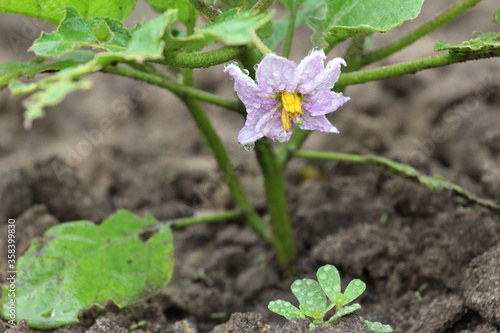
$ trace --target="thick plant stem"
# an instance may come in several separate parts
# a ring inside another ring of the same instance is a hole
[[[429,176],[421,173],[411,166],[388,159],[383,157],[371,155],[360,155],[334,152],[312,151],[298,151],[293,153],[293,156],[301,158],[330,160],[341,161],[352,163],[360,163],[377,165],[387,169],[396,174],[402,177],[419,183],[426,186],[432,190],[447,190],[452,191],[461,196],[484,207],[488,208],[500,215],[500,205],[489,200],[480,198],[474,194],[459,186],[450,182],[440,175],[434,176]]]
[[[240,210],[230,210],[232,211],[227,211],[210,215],[204,216],[186,218],[178,219],[162,222],[160,223],[165,223],[177,228],[206,223],[217,222],[232,219],[243,217],[246,214]]]
[[[335,86],[335,90],[338,91],[343,90],[346,86],[364,83],[377,80],[385,79],[406,74],[412,74],[423,70],[452,64],[462,62],[500,56],[500,51],[493,51],[488,53],[474,53],[457,55],[451,53],[427,57],[415,60],[381,67],[342,74]]]
[[[283,57],[288,58],[290,54],[291,49],[294,35],[295,31],[296,18],[297,14],[297,10],[298,6],[297,1],[293,1],[292,3],[292,7],[290,12],[288,25],[287,32],[285,37],[285,41],[282,54]]]
[[[109,73],[116,74],[124,76],[151,84],[167,89],[178,95],[184,95],[188,97],[203,101],[226,108],[227,109],[245,115],[246,113],[244,107],[241,103],[223,98],[217,95],[213,94],[191,87],[184,86],[176,83],[161,76],[151,74],[136,69],[117,66],[107,66],[102,71]]]
[[[272,243],[280,266],[283,271],[288,271],[291,261],[296,257],[296,249],[294,236],[292,230],[286,195],[284,176],[269,139],[263,138],[258,141],[255,149],[259,164],[263,173],[266,196],[271,225]]]
[[[200,105],[197,101],[187,96],[179,95],[185,104],[195,122],[197,127],[207,143],[217,161],[219,168],[223,175],[238,209],[242,210],[245,214],[247,222],[260,236],[270,242],[272,241],[265,226],[246,196],[235,172],[234,167],[230,160],[226,150],[207,116]]]
[[[398,39],[370,53],[352,65],[352,69],[358,69],[376,61],[383,59],[413,43],[422,37],[428,34],[432,31],[447,23],[481,1],[482,0],[462,0],[452,5],[439,14],[415,29],[407,33]]]
[[[227,46],[215,50],[197,53],[171,53],[167,55],[162,59],[154,62],[167,66],[185,68],[207,68],[230,61],[242,55],[244,51],[244,47]]]

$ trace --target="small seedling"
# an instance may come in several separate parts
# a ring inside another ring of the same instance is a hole
[[[360,296],[366,290],[366,284],[359,279],[355,279],[350,282],[343,293],[341,291],[341,285],[340,276],[337,268],[332,265],[326,265],[319,268],[317,272],[317,277],[318,281],[311,279],[300,279],[295,281],[291,286],[291,290],[299,302],[299,309],[289,302],[281,300],[271,301],[268,306],[269,310],[283,316],[289,320],[293,318],[305,318],[309,317],[313,319],[310,325],[310,330],[312,330],[320,323],[331,323],[341,317],[352,313],[362,307],[357,303],[347,305]],[[391,327],[377,322],[364,321],[371,330],[384,333],[393,331]],[[327,320],[325,320],[325,315],[332,310],[336,312]]]

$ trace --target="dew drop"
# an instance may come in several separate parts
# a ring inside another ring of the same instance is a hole
[[[332,292],[332,288],[331,287],[327,287],[323,290],[327,293],[328,293]]]
[[[353,283],[357,286],[361,286],[362,284],[362,282],[358,280]]]
[[[327,272],[331,270],[332,268],[332,266],[328,266],[330,265],[326,266],[322,269]]]
[[[257,70],[259,66],[259,64],[255,64],[253,67],[254,70]]]
[[[306,283],[307,285],[311,285],[313,282],[311,280],[307,280]]]
[[[311,292],[307,293],[307,296],[310,297],[314,296],[314,292]]]
[[[252,142],[252,143],[244,145],[244,149],[247,151],[253,151],[255,147],[255,143]]]
[[[308,300],[307,299],[306,304],[312,306],[314,302],[312,300]]]
[[[275,77],[278,77],[279,75],[279,73],[276,69],[273,73],[274,78]]]
[[[225,63],[224,66],[225,69],[229,67],[231,64],[229,63]]]
[[[285,307],[289,307],[287,308],[291,307],[291,304],[289,303],[285,303],[283,304]]]
[[[242,72],[246,75],[248,76],[249,75],[249,71],[247,69],[243,69]]]
[[[302,285],[302,281],[299,280],[294,283],[297,285]]]
[[[323,50],[321,47],[317,46],[313,48],[309,54],[310,55],[316,52],[324,51]]]
[[[322,273],[318,274],[318,279],[319,279],[323,280],[327,278],[326,274]],[[296,124],[300,126],[298,123]]]

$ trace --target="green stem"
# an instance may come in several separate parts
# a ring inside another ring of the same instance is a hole
[[[219,15],[222,13],[220,10],[206,3],[205,1],[201,0],[189,0],[194,7],[200,12],[210,19],[212,21],[214,21],[217,17]]]
[[[424,36],[455,18],[467,10],[481,1],[482,0],[462,0],[452,5],[436,16],[424,23],[422,25],[407,33],[398,39],[370,53],[361,59],[357,63],[353,65],[353,69],[358,69],[376,61],[383,59],[413,43]]]
[[[251,38],[252,42],[256,49],[264,55],[266,54],[273,53],[264,43],[257,34],[256,31],[252,31],[251,36]]]
[[[333,152],[313,151],[298,151],[293,153],[294,157],[313,159],[320,159],[341,161],[353,163],[360,163],[377,165],[389,170],[402,177],[422,184],[433,190],[450,190],[463,197],[484,207],[488,208],[500,214],[500,205],[492,201],[480,198],[474,194],[457,185],[450,182],[440,175],[430,176],[421,173],[411,166],[388,159],[383,157],[371,155],[359,155]]]
[[[297,1],[293,1],[292,3],[292,7],[290,12],[288,26],[286,35],[285,39],[285,43],[283,49],[282,56],[286,58],[288,58],[290,54],[291,49],[294,35],[295,31],[295,26],[298,6]]]
[[[311,131],[302,130],[298,129],[295,129],[290,140],[286,143],[280,146],[277,152],[277,157],[278,161],[283,168],[291,157],[293,152],[294,152],[301,148],[301,147],[309,135],[310,135]]]
[[[274,2],[276,0],[260,0],[250,9],[257,10],[261,13],[265,12]]]
[[[348,73],[341,74],[339,79],[335,86],[335,90],[338,91],[343,90],[346,86],[378,80],[385,79],[406,74],[412,74],[426,69],[438,67],[466,61],[482,59],[500,56],[500,51],[496,50],[488,53],[479,53],[461,54],[459,55],[451,53],[427,57],[411,61],[391,65]]]
[[[242,47],[227,46],[215,50],[197,53],[171,53],[167,55],[162,59],[154,62],[167,66],[185,68],[207,68],[227,62],[239,57],[243,54],[244,50]]]
[[[141,81],[167,89],[178,95],[183,95],[192,98],[210,103],[244,115],[247,115],[244,107],[241,103],[223,98],[217,95],[206,92],[192,87],[187,87],[166,79],[163,77],[140,71],[135,69],[118,66],[107,66],[101,71],[124,76]]]
[[[230,160],[228,154],[208,117],[197,101],[185,95],[180,94],[179,96],[188,109],[198,128],[212,152],[217,161],[219,169],[223,174],[232,196],[238,208],[245,212],[246,219],[248,224],[264,239],[271,242],[267,229],[249,201],[246,196],[235,172],[233,165]]]
[[[281,168],[278,163],[269,139],[263,138],[258,141],[256,145],[256,154],[264,177],[264,181],[266,196],[270,218],[272,237],[274,249],[280,266],[283,271],[286,271],[290,266],[291,261],[296,257],[296,249],[294,237],[292,230],[286,195],[284,176]]]
[[[165,222],[173,227],[183,227],[207,223],[223,221],[237,218],[245,216],[244,212],[240,210],[233,210],[214,214],[205,216],[185,218],[172,220],[170,221]]]

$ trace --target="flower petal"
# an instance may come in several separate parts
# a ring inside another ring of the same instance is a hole
[[[346,66],[345,60],[341,58],[335,58],[328,62],[322,74],[321,79],[321,85],[318,86],[317,89],[324,89],[331,90],[334,86],[334,84],[338,81],[340,74],[342,65]]]
[[[244,127],[240,131],[238,136],[238,140],[241,144],[246,145],[254,142],[264,136],[267,136],[267,132],[271,130],[273,126],[275,126],[272,120],[279,112],[277,112],[277,108],[273,106],[273,107],[267,110],[260,110],[257,112],[253,112],[248,114]],[[269,99],[276,104],[277,104],[277,100]]]
[[[304,112],[302,118],[303,126],[302,124],[301,129],[308,130],[317,130],[322,132],[333,133],[339,133],[338,129],[331,124],[325,116],[311,116],[308,112]]]
[[[326,58],[323,49],[313,51],[301,61],[296,70],[294,76],[293,80],[293,84],[294,90],[298,90],[301,94],[307,94],[311,91],[317,88],[322,83],[324,68],[324,61]]]
[[[321,116],[332,112],[336,110],[346,102],[350,100],[350,98],[345,96],[341,93],[337,93],[326,90],[320,90],[312,95],[307,95],[306,97],[307,101],[303,101],[302,104],[303,109],[309,112],[313,116]]]
[[[276,95],[280,91],[289,89],[289,86],[292,81],[297,64],[283,57],[273,54],[267,54],[259,65],[256,71],[256,80],[261,90],[265,92],[270,96]]]
[[[265,136],[271,139],[276,140],[280,142],[288,142],[293,132],[291,131],[286,132],[283,128],[280,115],[280,109],[274,113],[272,118],[267,122],[265,127],[261,128]]]

